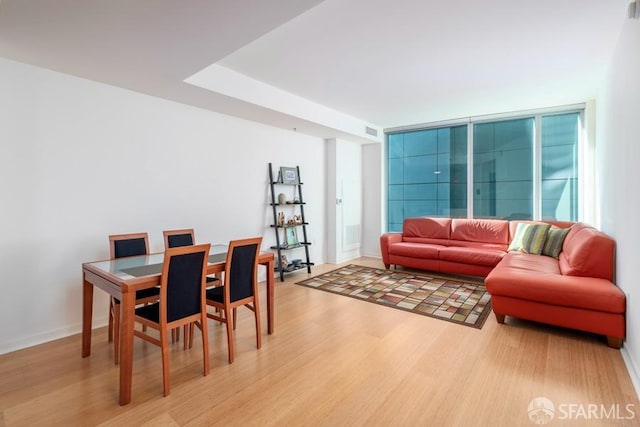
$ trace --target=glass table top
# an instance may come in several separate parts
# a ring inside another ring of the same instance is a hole
[[[130,257],[87,263],[93,267],[107,272],[125,280],[144,276],[161,274],[164,257],[164,253],[155,253],[152,254]],[[213,264],[225,262],[228,245],[212,245],[209,252],[209,264]]]

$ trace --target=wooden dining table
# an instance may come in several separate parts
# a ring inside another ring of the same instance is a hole
[[[93,296],[95,286],[121,301],[120,344],[119,401],[121,406],[131,402],[132,382],[133,339],[135,299],[136,291],[160,285],[160,279],[164,257],[163,252],[145,255],[83,263],[82,267],[83,281],[82,314],[82,358],[90,356],[91,348]],[[260,252],[258,263],[266,267],[267,304],[268,334],[273,334],[274,327],[274,254],[270,252]],[[225,269],[227,245],[212,245],[209,254],[207,274],[221,274]]]

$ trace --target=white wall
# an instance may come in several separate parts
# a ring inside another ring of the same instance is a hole
[[[363,233],[361,253],[365,256],[381,258],[379,239],[381,234],[386,228],[383,223],[384,213],[386,210],[386,202],[383,189],[383,156],[384,144],[367,144],[362,146],[363,201]]]
[[[640,370],[640,286],[638,264],[640,233],[640,223],[637,216],[640,211],[640,194],[638,190],[640,179],[640,98],[640,20],[626,20],[611,65],[608,81],[604,89],[598,109],[596,160],[599,172],[598,179],[601,202],[599,206],[602,230],[615,238],[617,246],[616,253],[616,283],[627,295],[627,335],[623,350],[623,354],[637,391],[640,392],[639,374]]]
[[[3,231],[0,258],[2,296],[0,308],[0,354],[78,332],[81,318],[81,263],[108,257],[108,234],[148,231],[152,251],[162,251],[162,229],[195,227],[197,241],[219,243],[235,238],[259,235],[264,237],[263,250],[276,241],[271,229],[272,213],[268,205],[267,164],[272,161],[275,167],[299,165],[305,185],[306,212],[313,263],[324,263],[325,207],[325,152],[322,140],[26,65],[0,59],[0,194]],[[94,326],[105,324],[107,311],[107,299],[99,289],[94,298]]]

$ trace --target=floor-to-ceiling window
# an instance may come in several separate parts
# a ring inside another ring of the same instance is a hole
[[[397,231],[401,229],[404,218],[418,216],[467,217],[467,125],[462,126],[441,128],[394,134],[388,136],[388,225],[390,230]]]
[[[578,220],[578,160],[581,110],[547,113],[534,113],[511,118],[468,120],[466,124],[391,132],[387,134],[388,231],[401,231],[404,218],[419,216],[464,217],[516,219],[539,219]]]
[[[480,218],[533,219],[533,156],[534,118],[521,119],[475,124],[473,128],[473,217]]]
[[[559,219],[578,220],[578,148],[580,117],[579,113],[570,113],[557,115],[543,116],[541,124],[542,159],[541,218],[546,219]]]

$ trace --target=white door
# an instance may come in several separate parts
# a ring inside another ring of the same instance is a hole
[[[327,170],[328,180],[328,193],[329,199],[327,228],[328,226],[328,261],[332,263],[343,262],[360,256],[361,237],[362,197],[362,185],[361,148],[359,144],[341,140],[328,140],[328,166]]]
[[[338,206],[338,213],[341,217],[341,234],[342,234],[340,251],[344,256],[348,256],[350,252],[356,251],[360,248],[361,232],[361,211],[362,201],[361,194],[362,188],[360,180],[344,179],[341,186],[341,199],[342,203]]]

